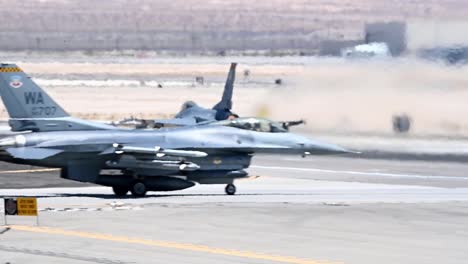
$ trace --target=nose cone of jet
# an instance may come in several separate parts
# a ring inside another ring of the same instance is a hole
[[[305,154],[307,154],[326,155],[339,154],[343,154],[356,153],[339,146],[331,144],[318,142],[314,142],[313,144],[308,144],[305,148],[305,152],[310,152]]]
[[[328,143],[312,140],[305,138],[301,138],[301,139],[298,144],[300,149],[302,149],[304,153],[304,155],[325,155],[344,154],[348,154],[352,153],[356,154],[357,152],[352,151],[336,145]]]

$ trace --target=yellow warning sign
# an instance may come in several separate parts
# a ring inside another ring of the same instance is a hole
[[[37,202],[36,198],[26,197],[20,197],[22,198],[17,198],[17,215],[26,216],[37,216],[38,214],[37,206]]]

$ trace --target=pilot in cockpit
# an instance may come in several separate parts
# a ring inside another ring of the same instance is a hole
[[[287,132],[287,130],[283,128],[280,124],[266,119],[254,118],[239,118],[231,120],[226,120],[213,123],[215,125],[220,125],[234,127],[246,130],[254,131],[258,132],[279,133]]]

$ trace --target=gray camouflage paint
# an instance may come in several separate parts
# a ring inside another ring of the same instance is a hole
[[[234,179],[248,176],[244,169],[249,167],[252,155],[261,154],[283,154],[314,155],[348,153],[348,151],[338,146],[319,142],[291,133],[276,133],[260,132],[224,126],[203,125],[157,130],[127,130],[71,117],[15,65],[2,64],[0,68],[0,92],[11,118],[10,123],[19,130],[27,128],[36,132],[28,133],[0,139],[0,160],[24,164],[62,168],[61,176],[68,179],[111,186],[130,186],[135,182],[145,183],[148,190],[174,190],[192,187],[194,182],[210,184],[231,183]],[[112,170],[118,170],[118,174],[108,174]],[[168,153],[177,153],[177,155],[165,155],[164,150]],[[205,155],[193,155],[200,152]],[[177,178],[171,176],[182,176]]]

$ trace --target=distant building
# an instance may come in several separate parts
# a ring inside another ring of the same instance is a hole
[[[407,27],[405,22],[386,22],[370,23],[366,24],[365,29],[365,35],[364,39],[365,43],[386,43],[390,51],[391,55],[396,56],[400,56],[406,51],[407,47]]]
[[[468,46],[468,34],[465,33],[468,28],[468,21],[462,21],[418,20],[409,20],[407,27],[407,41],[408,49],[415,51],[422,49],[428,49],[442,47],[447,47]]]
[[[319,55],[322,56],[341,56],[342,52],[343,48],[344,49],[364,43],[363,40],[325,40],[320,43],[319,48]]]
[[[464,33],[468,27],[468,21],[462,21],[417,20],[413,20],[408,23],[408,48],[418,56],[425,59],[444,62],[448,64],[464,64],[468,63],[468,35]]]
[[[326,40],[321,42],[319,47],[320,55],[327,56],[343,56],[347,57],[351,56],[370,57],[377,55],[392,56],[400,56],[407,50],[406,37],[406,23],[393,21],[395,22],[387,22],[369,23],[365,25],[362,39],[354,40]],[[363,50],[374,50],[371,52],[367,52]]]

